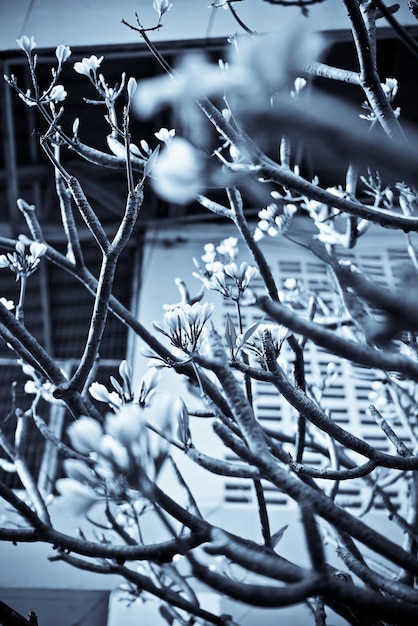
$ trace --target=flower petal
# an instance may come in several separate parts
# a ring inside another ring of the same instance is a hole
[[[67,433],[74,448],[78,451],[84,454],[88,454],[93,451],[97,451],[99,447],[100,438],[103,434],[102,426],[95,420],[87,416],[83,416],[71,424],[67,431]]]

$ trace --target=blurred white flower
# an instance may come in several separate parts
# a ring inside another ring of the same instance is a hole
[[[14,304],[13,300],[9,300],[4,297],[0,297],[0,304],[10,311],[13,310],[15,305]]]
[[[127,448],[110,434],[103,434],[100,439],[100,455],[109,461],[121,471],[126,471],[129,467],[129,458]]]
[[[397,79],[393,78],[387,78],[385,82],[381,84],[383,90],[387,96],[390,102],[391,101],[392,101],[396,95],[398,90],[398,83]]]
[[[217,252],[232,261],[234,259],[237,257],[239,251],[238,246],[238,239],[233,236],[226,238],[220,242],[220,243],[216,248]]]
[[[198,151],[185,139],[179,137],[175,137],[165,147],[159,155],[153,167],[152,178],[152,184],[157,194],[165,200],[177,204],[186,204],[192,201],[197,193],[201,191],[203,184],[203,165],[201,157]]]
[[[77,516],[80,515],[85,515],[100,499],[90,485],[86,485],[72,478],[64,478],[56,480],[56,487],[61,496],[59,503],[61,510],[65,510],[69,513]]]
[[[97,479],[94,472],[87,464],[82,461],[74,459],[65,459],[63,463],[64,469],[67,476],[84,484],[86,483],[92,485],[97,484]]]
[[[107,414],[106,420],[105,431],[117,440],[124,446],[129,449],[131,442],[139,438],[143,432],[145,427],[144,421],[143,408],[135,403],[130,403],[125,405],[119,410],[117,414]]]
[[[134,98],[133,107],[138,116],[146,119],[156,114],[159,110],[168,105],[173,105],[185,101],[190,102],[215,95],[224,92],[226,88],[242,87],[249,86],[248,75],[245,69],[237,66],[226,72],[221,69],[218,64],[209,63],[203,55],[194,53],[187,56],[179,67],[175,77],[164,75],[148,79],[140,82]]]
[[[294,82],[294,90],[291,91],[291,96],[295,98],[297,98],[302,90],[303,90],[307,83],[306,79],[302,77],[297,77]]]
[[[100,424],[95,420],[87,416],[83,416],[71,424],[67,430],[72,446],[78,451],[84,454],[89,454],[97,451],[100,444],[100,439],[103,434],[103,430]]]
[[[167,457],[170,444],[168,440],[179,423],[182,416],[187,410],[183,402],[180,398],[165,392],[161,392],[153,395],[150,401],[143,410],[143,420],[152,428],[146,428],[142,436],[132,443],[132,450],[137,456],[144,470],[151,479],[155,479],[160,471]],[[157,432],[151,429],[155,428]]]
[[[284,87],[289,92],[294,85],[294,76],[306,68],[306,66],[319,56],[324,44],[319,35],[313,31],[312,27],[307,20],[295,20],[285,30],[274,32],[254,38],[248,37],[242,38],[237,47],[232,49],[235,54],[230,64],[230,71],[236,66],[247,73],[247,87],[252,87],[245,93],[249,101],[257,100],[263,95],[271,95]],[[245,100],[240,103],[245,108],[247,104]]]

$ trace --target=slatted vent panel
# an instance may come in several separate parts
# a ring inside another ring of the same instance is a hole
[[[364,439],[378,450],[394,454],[394,449],[384,434],[367,412],[367,407],[371,404],[370,395],[373,372],[339,359],[309,341],[304,354],[307,384],[311,393],[320,401],[321,405],[341,427]],[[340,305],[325,265],[300,249],[295,252],[287,248],[281,259],[279,249],[274,255],[270,253],[270,261],[278,286],[283,288],[283,296],[291,299],[292,294],[286,291],[286,281],[291,278],[296,280],[303,299],[307,302],[309,296],[315,295],[318,303],[318,315],[338,315]],[[383,249],[379,246],[371,252],[350,252],[346,257],[361,268],[376,283],[390,288],[401,285],[405,265],[408,260],[406,252],[400,249]],[[273,386],[262,382],[253,382],[254,408],[258,420],[265,427],[293,436],[296,428],[296,415],[294,410],[277,392]],[[371,493],[365,482],[359,479],[354,481],[341,481],[336,499],[337,503],[358,511],[366,507]],[[256,504],[255,491],[250,480],[227,478],[224,487],[224,502],[230,505]],[[267,504],[271,507],[293,507],[294,505],[286,495],[269,486],[265,492]],[[304,453],[303,461],[306,465],[318,468],[327,468],[327,462],[322,455],[307,448]],[[395,506],[400,506],[403,493],[399,480],[385,490]],[[394,415],[388,415],[393,427],[406,444],[410,442],[407,429]],[[261,317],[259,312],[248,308],[245,312],[244,326]],[[331,362],[335,373],[331,383],[322,388],[322,383]],[[224,315],[228,312],[236,323],[237,319],[230,302],[224,302]],[[282,355],[291,362],[293,356],[285,343]],[[326,438],[317,430],[315,435],[323,445],[327,445]],[[344,331],[346,338],[353,338],[348,327]],[[374,506],[381,508],[381,503],[377,499]],[[255,292],[262,286],[254,284]],[[227,459],[233,460],[233,456],[228,454]],[[333,483],[328,482],[328,491]]]

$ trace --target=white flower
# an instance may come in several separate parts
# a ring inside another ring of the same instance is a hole
[[[232,260],[238,255],[238,239],[235,237],[228,237],[220,242],[216,249],[218,253]]]
[[[168,145],[171,141],[175,135],[175,129],[171,129],[169,130],[165,128],[161,128],[158,132],[154,133],[156,138],[161,141]]]
[[[156,330],[169,338],[173,346],[189,354],[195,351],[198,345],[200,336],[206,323],[213,311],[215,305],[207,302],[202,305],[198,301],[192,305],[184,304],[166,312],[164,316],[163,324],[153,321],[153,325]]]
[[[132,373],[132,367],[125,359],[120,362],[118,370],[121,377],[126,385],[130,387],[131,383]]]
[[[56,480],[56,487],[61,496],[60,501],[60,508],[65,510],[74,515],[85,515],[91,508],[95,504],[100,500],[93,489],[88,485],[83,484],[77,480],[70,478],[64,478]]]
[[[38,386],[34,380],[27,380],[24,385],[24,392],[29,395],[37,395],[39,392]]]
[[[38,259],[46,253],[47,249],[47,248],[46,244],[37,242],[32,242],[29,247],[30,253],[30,257],[33,261],[34,260]]]
[[[17,275],[18,278],[31,275],[35,270],[39,263],[40,257],[44,255],[47,249],[46,244],[35,242],[31,242],[28,255],[25,251],[25,244],[30,241],[23,237],[16,242],[14,252],[0,255],[0,268],[8,268]]]
[[[144,470],[150,478],[154,480],[160,471],[167,457],[168,451],[170,445],[169,440],[174,430],[174,426],[178,425],[182,416],[187,413],[187,411],[182,400],[165,392],[153,394],[151,401],[143,410],[143,418],[151,428],[145,428],[142,436],[132,443],[132,450]],[[155,428],[157,432],[151,429]]]
[[[65,459],[63,463],[64,469],[67,477],[71,478],[81,483],[93,485],[98,482],[94,472],[87,464],[82,461],[74,459]]]
[[[127,84],[127,88],[129,103],[131,102],[137,88],[137,82],[135,78],[131,77],[130,77]]]
[[[392,101],[397,93],[398,89],[398,81],[394,78],[387,78],[385,82],[381,84],[383,90],[387,96],[390,101]]]
[[[25,35],[23,35],[23,36],[16,40],[16,42],[21,49],[29,56],[34,48],[36,47],[36,43],[34,39],[34,36],[29,37]]]
[[[168,0],[154,0],[153,3],[153,7],[154,9],[158,14],[160,18],[168,11],[172,8],[172,3]]]
[[[159,155],[156,162],[153,167],[153,173],[152,184],[157,194],[164,199],[170,202],[183,205],[192,201],[197,193],[201,192],[202,186],[202,163],[199,152],[184,138],[174,137]]]
[[[90,78],[92,72],[95,76],[99,67],[104,58],[102,55],[99,59],[96,55],[93,55],[88,58],[83,58],[81,62],[76,62],[74,65],[74,69],[77,73],[82,74]]]
[[[2,297],[0,297],[0,304],[7,308],[9,310],[13,310],[15,306],[13,300],[7,300],[6,298]]]
[[[106,418],[106,423],[105,428],[106,432],[121,443],[124,447],[129,448],[132,441],[138,439],[143,432],[145,427],[144,422],[143,410],[137,403],[130,403],[123,406],[117,414],[108,414]]]
[[[129,469],[129,458],[127,450],[119,441],[109,434],[101,435],[100,442],[100,453],[105,459],[109,461],[121,471]]]
[[[105,385],[104,385],[96,381],[90,385],[89,390],[90,395],[96,400],[100,402],[104,402],[108,404],[112,409],[116,410],[120,408],[122,404],[122,400],[117,392],[109,392]]]
[[[67,431],[69,437],[72,445],[76,450],[84,454],[89,454],[94,451],[97,451],[100,444],[100,439],[103,434],[103,429],[97,421],[87,416],[83,416],[70,425]]]
[[[145,404],[150,397],[159,381],[161,377],[161,368],[149,366],[144,375],[141,382],[139,389],[139,394],[138,401],[141,406],[145,405]]]
[[[178,397],[166,392],[158,392],[152,396],[150,403],[144,408],[144,418],[149,425],[154,427],[160,432],[169,437],[177,424],[178,415],[183,411],[184,407],[183,401]],[[168,441],[150,429],[147,429],[150,450],[152,458],[155,459],[163,450],[167,450],[169,445]]]
[[[297,98],[302,90],[303,90],[307,83],[306,79],[302,77],[297,77],[294,82],[294,91],[291,91],[291,93],[292,97]]]
[[[71,54],[71,50],[70,47],[62,44],[60,44],[56,49],[55,53],[59,64],[60,65],[65,62],[69,58]]]
[[[52,89],[48,96],[48,100],[57,102],[60,101],[64,101],[67,95],[67,93],[63,85],[57,84]]]

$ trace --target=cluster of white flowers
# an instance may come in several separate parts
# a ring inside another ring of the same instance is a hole
[[[30,89],[23,91],[17,87],[16,77],[13,75],[9,76],[5,75],[4,78],[10,85],[16,88],[19,96],[28,106],[33,106],[49,104],[54,114],[54,105],[65,100],[67,93],[63,85],[57,83],[63,65],[71,55],[71,48],[61,43],[56,49],[55,53],[58,64],[57,68],[51,68],[52,80],[49,86],[39,97],[35,97]],[[24,35],[16,40],[19,47],[26,54],[33,76],[37,63],[37,55],[32,53],[37,46],[33,36],[29,38],[28,36]],[[38,91],[37,85],[35,91]]]
[[[185,422],[186,409],[181,399],[166,392],[154,392],[159,377],[154,368],[148,369],[139,388],[138,396],[134,398],[131,391],[131,369],[124,360],[119,368],[122,384],[112,377],[111,381],[114,390],[109,392],[105,385],[96,382],[91,385],[90,392],[94,398],[109,405],[113,411],[107,414],[103,425],[93,418],[85,416],[73,423],[67,431],[73,449],[86,459],[66,459],[63,464],[67,477],[57,480],[57,490],[61,494],[60,505],[75,514],[86,514],[95,503],[107,501],[118,505],[133,500],[135,491],[141,497],[143,474],[153,481],[157,478],[167,457],[171,437],[175,427]]]
[[[198,348],[202,333],[205,325],[212,313],[214,308],[213,304],[206,302],[203,305],[197,302],[192,305],[184,304],[166,312],[162,324],[154,321],[153,325],[156,330],[169,338],[172,345],[176,348],[187,354],[193,354]]]
[[[297,211],[297,206],[292,203],[287,203],[283,205],[281,213],[279,210],[279,205],[273,202],[258,212],[259,221],[254,232],[254,237],[256,241],[260,240],[266,235],[273,237],[285,233],[289,226],[293,217]]]
[[[18,239],[15,246],[15,251],[0,255],[0,268],[7,268],[16,274],[16,279],[27,277],[33,273],[39,265],[40,259],[46,252],[47,247],[44,243],[33,242],[29,244],[29,251],[24,242]]]
[[[120,96],[125,86],[126,77],[125,73],[122,74],[120,84],[112,87],[108,85],[103,74],[98,71],[105,56],[98,57],[92,54],[89,58],[85,57],[81,61],[74,63],[74,69],[77,73],[87,76],[97,91],[106,103],[111,104]],[[129,79],[128,98],[133,97],[136,87],[136,83],[135,79]]]
[[[237,238],[233,237],[229,237],[221,241],[218,247],[211,243],[204,245],[204,254],[200,257],[204,264],[203,269],[198,261],[194,258],[194,263],[198,271],[193,273],[193,276],[203,282],[206,288],[220,292],[224,298],[239,301],[253,280],[259,276],[259,272],[257,268],[244,261],[239,265],[235,261],[238,254]]]

